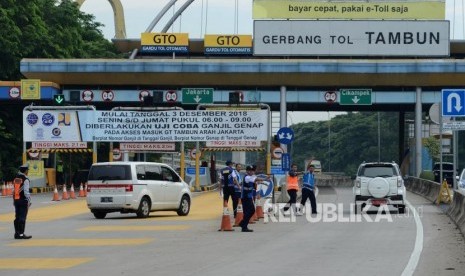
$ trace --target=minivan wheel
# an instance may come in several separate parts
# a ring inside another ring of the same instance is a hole
[[[151,204],[149,199],[147,197],[143,197],[141,200],[139,207],[136,213],[138,218],[146,218],[149,216],[151,208]]]
[[[93,214],[96,219],[103,219],[105,218],[107,213],[102,211],[92,211]]]
[[[181,200],[180,205],[177,211],[177,214],[180,216],[187,216],[190,210],[190,199],[187,195],[183,195],[183,196]]]

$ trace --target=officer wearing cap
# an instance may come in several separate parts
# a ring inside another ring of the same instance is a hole
[[[255,212],[254,202],[253,201],[257,183],[262,181],[265,179],[259,178],[255,175],[255,167],[250,165],[246,167],[246,175],[244,178],[242,188],[242,202],[244,215],[243,220],[238,224],[242,227],[242,232],[253,232],[253,230],[248,228],[249,221]]]
[[[14,188],[13,195],[15,210],[15,215],[14,226],[15,230],[14,239],[29,239],[33,236],[24,235],[28,210],[31,204],[31,199],[29,191],[30,183],[29,179],[27,176],[29,170],[29,166],[27,163],[19,167],[19,171],[16,176],[14,180]]]
[[[228,207],[228,203],[229,197],[231,197],[233,201],[237,201],[235,191],[235,185],[238,185],[237,181],[237,177],[234,170],[233,165],[234,164],[232,161],[228,160],[226,163],[227,167],[223,168],[221,171],[221,179],[222,189],[223,193],[224,207]]]

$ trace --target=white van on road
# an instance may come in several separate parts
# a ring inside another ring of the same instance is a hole
[[[191,203],[191,195],[190,188],[172,168],[165,164],[149,162],[107,162],[103,163],[96,163],[92,165],[89,172],[87,190],[87,205],[96,218],[101,219],[105,218],[106,214],[111,212],[132,213],[136,213],[138,217],[144,218],[149,216],[151,211],[169,210],[176,211],[178,215],[185,216],[189,214]]]

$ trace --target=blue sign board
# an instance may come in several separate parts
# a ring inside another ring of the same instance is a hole
[[[289,144],[293,141],[294,137],[294,133],[292,129],[287,127],[282,127],[284,128],[280,128],[277,133],[278,142],[282,144]]]
[[[261,198],[268,197],[273,192],[274,184],[272,180],[273,179],[267,179],[267,180],[260,183],[259,183],[257,188],[259,194]],[[267,177],[267,175],[261,174],[256,176],[259,178],[266,179]]]
[[[186,170],[186,174],[195,175],[196,172],[195,167],[187,167]],[[205,175],[206,173],[206,168],[204,167],[200,167],[199,170],[199,175]]]
[[[285,171],[289,171],[291,164],[290,166],[291,161],[290,154],[288,153],[283,153],[281,159],[282,170]]]
[[[442,116],[465,116],[465,89],[442,89]]]
[[[286,174],[285,173],[282,169],[281,167],[271,167],[271,174],[282,175]]]

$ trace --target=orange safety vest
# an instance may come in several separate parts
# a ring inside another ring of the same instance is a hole
[[[298,176],[293,176],[295,177],[289,176],[287,178],[287,190],[292,190],[290,189],[299,190],[298,180]]]

